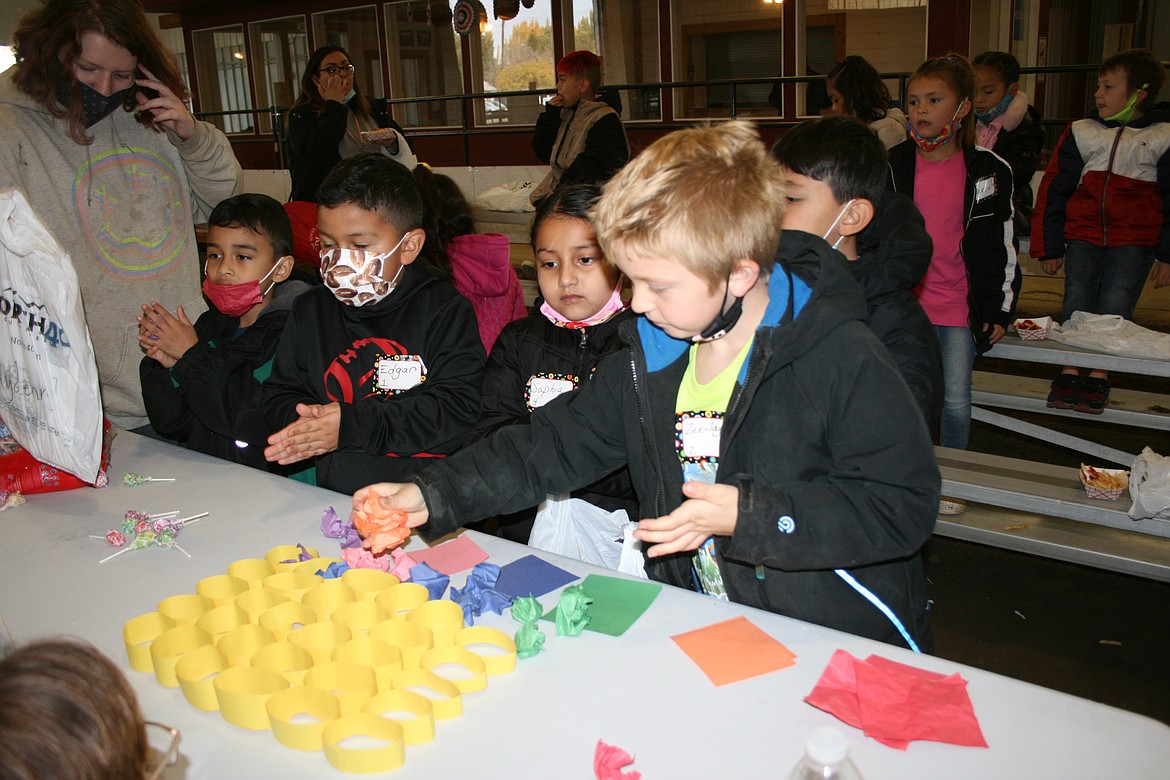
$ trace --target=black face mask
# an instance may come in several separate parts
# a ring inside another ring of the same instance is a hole
[[[692,337],[692,342],[701,342],[712,341],[722,338],[735,326],[742,314],[743,296],[733,298],[733,302],[716,317],[707,328],[697,335]]]
[[[84,125],[88,129],[122,106],[133,87],[129,87],[115,92],[108,97],[82,82],[76,81],[82,101]],[[65,106],[70,105],[73,97],[73,80],[64,79],[59,83],[57,95],[59,102]]]

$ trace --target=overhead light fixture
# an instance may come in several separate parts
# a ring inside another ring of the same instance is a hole
[[[240,51],[235,51],[232,55],[235,59],[240,60],[245,60],[245,54]]]

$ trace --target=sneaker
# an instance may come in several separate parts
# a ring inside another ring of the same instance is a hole
[[[1076,399],[1074,409],[1078,412],[1096,415],[1101,415],[1108,402],[1110,390],[1108,380],[1090,376],[1082,380]]]
[[[1052,382],[1046,404],[1048,408],[1067,409],[1073,409],[1077,403],[1082,381],[1078,374],[1060,373]]]
[[[952,516],[962,514],[965,510],[967,506],[965,500],[942,498],[939,504],[939,515]]]

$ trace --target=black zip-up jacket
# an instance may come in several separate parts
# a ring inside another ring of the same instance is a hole
[[[239,334],[239,318],[226,316],[213,307],[202,314],[194,324],[199,340],[169,370],[148,356],[139,363],[144,404],[153,428],[163,436],[185,442],[193,450],[274,473],[289,474],[305,469],[305,463],[284,467],[266,462],[263,453],[271,430],[264,419],[262,389],[294,299],[310,288],[304,282],[288,281],[276,285],[273,300],[264,308],[255,323]]]
[[[490,353],[484,375],[479,421],[467,441],[472,444],[506,425],[528,424],[533,410],[530,406],[528,389],[532,378],[571,378],[576,387],[588,382],[600,361],[623,348],[618,327],[634,315],[628,309],[597,325],[575,329],[557,327],[542,314],[536,313],[506,325]],[[593,484],[573,491],[572,496],[585,500],[607,511],[624,509],[632,520],[638,520],[636,500],[628,471],[624,467]],[[536,510],[530,509],[500,518],[501,535],[513,540],[527,542]]]
[[[865,324],[865,302],[839,255],[816,237],[785,231],[769,285],[771,301],[724,417],[717,481],[738,487],[738,520],[732,536],[715,538],[717,559],[730,600],[887,642],[905,644],[891,620],[834,571],[841,568],[888,607],[924,650],[930,647],[926,586],[919,550],[933,531],[941,482],[926,426],[888,354]],[[430,520],[418,530],[428,538],[439,538],[463,521],[528,506],[548,492],[562,492],[587,483],[628,462],[644,518],[673,512],[682,502],[682,471],[675,448],[676,395],[687,365],[689,343],[672,339],[640,317],[621,329],[629,347],[603,360],[592,380],[576,392],[535,412],[529,426],[510,426],[412,478],[425,494]],[[693,589],[692,554],[684,553],[647,560],[647,572],[653,579]],[[792,300],[800,312],[787,325],[789,274],[797,279]]]
[[[429,460],[458,451],[477,418],[482,370],[486,359],[472,306],[440,274],[421,261],[404,267],[397,287],[384,301],[361,307],[344,306],[325,285],[314,288],[296,300],[275,356],[271,375],[264,386],[265,414],[271,429],[277,432],[297,419],[296,404],[340,404],[341,413],[337,450],[317,458],[317,485],[348,494],[375,481],[401,481],[420,470]],[[419,358],[425,370],[423,381],[400,393],[389,377],[416,366]],[[403,359],[403,366],[396,367],[397,360],[379,361],[385,356]]]
[[[943,397],[943,385],[940,348],[933,326],[913,293],[929,266],[933,245],[921,215],[910,199],[899,193],[890,192],[883,196],[874,219],[859,235],[857,241],[858,258],[847,265],[866,296],[869,327],[888,350],[917,403],[932,434],[938,429]]]
[[[290,111],[288,119],[287,145],[292,186],[289,200],[316,202],[317,189],[340,159],[338,148],[345,134],[350,112],[348,105],[334,101],[326,101],[325,106],[318,115],[308,103]],[[400,126],[389,114],[385,99],[370,98],[371,117],[380,128],[392,128],[399,134],[399,143],[405,142],[413,151],[411,143]]]
[[[1013,176],[1014,226],[1016,237],[1029,237],[1034,199],[1031,181],[1040,163],[1040,155],[1044,142],[1044,133],[1041,114],[1030,104],[1019,125],[1010,130],[1001,129],[997,135],[992,151],[1009,165]]]
[[[991,348],[990,329],[984,331],[984,324],[997,324],[1006,329],[1010,327],[1021,284],[1013,225],[1012,172],[1007,163],[988,150],[968,145],[963,147],[967,175],[964,191],[964,232],[960,246],[967,273],[969,322],[978,355]],[[890,187],[913,200],[916,154],[917,146],[911,139],[889,150]]]

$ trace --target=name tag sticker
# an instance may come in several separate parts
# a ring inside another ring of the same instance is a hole
[[[376,366],[377,377],[376,384],[378,391],[386,393],[401,393],[426,381],[426,368],[420,356],[416,355],[383,355],[378,360]]]
[[[537,374],[530,378],[527,387],[527,405],[530,410],[534,410],[548,403],[560,395],[576,389],[576,383],[572,378],[565,375]]]
[[[976,181],[974,191],[975,201],[979,202],[995,195],[996,191],[996,181],[994,176],[989,176]]]
[[[723,419],[720,417],[692,416],[684,414],[680,416],[680,427],[679,434],[681,446],[681,453],[685,458],[699,460],[710,460],[718,457]]]

